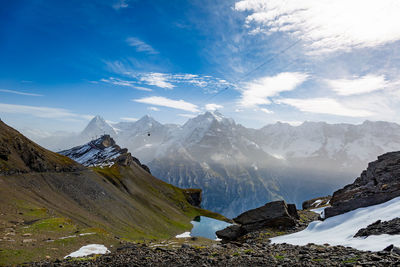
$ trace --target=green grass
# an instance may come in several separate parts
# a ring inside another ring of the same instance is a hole
[[[65,218],[60,217],[62,218],[52,218],[41,220],[37,222],[36,222],[26,229],[25,231],[29,231],[48,232],[46,231],[53,232],[71,232],[75,231],[77,227],[73,224],[72,220]]]
[[[354,258],[350,258],[348,259],[343,261],[343,263],[356,263],[359,259],[359,257],[352,257]]]
[[[275,259],[279,260],[283,260],[285,257],[281,255],[277,254],[273,256],[275,257]]]

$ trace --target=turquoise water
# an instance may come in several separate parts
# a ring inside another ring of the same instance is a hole
[[[232,224],[226,222],[206,217],[202,216],[198,216],[200,217],[197,217],[192,221],[193,227],[190,235],[193,237],[203,237],[215,240],[217,237],[215,233],[217,231],[221,230]]]

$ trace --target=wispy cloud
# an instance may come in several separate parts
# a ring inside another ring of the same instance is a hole
[[[271,103],[270,98],[278,95],[282,92],[294,90],[298,86],[304,82],[308,77],[308,75],[303,73],[293,72],[285,72],[272,76],[267,76],[253,81],[245,84],[240,101],[239,102],[240,106],[249,108],[250,107],[256,107],[260,105],[266,105]]]
[[[140,74],[139,80],[148,84],[149,85],[151,85],[166,89],[171,89],[175,87],[170,81],[170,76],[166,74],[162,73],[158,73],[152,72],[153,73],[149,73],[141,75]]]
[[[133,122],[134,122],[138,120],[137,118],[127,117],[122,117],[120,118],[122,121]]]
[[[209,111],[214,111],[219,109],[223,109],[223,106],[218,104],[212,103],[208,104],[206,104],[205,107],[206,110]]]
[[[22,95],[29,96],[42,96],[44,95],[33,93],[24,92],[12,90],[3,89],[0,89],[0,92],[7,93]]]
[[[20,105],[0,103],[0,112],[4,113],[21,114],[31,115],[36,117],[47,118],[64,118],[83,119],[88,120],[94,117],[90,115],[85,115],[77,114],[65,109],[37,106]]]
[[[361,94],[370,93],[374,91],[385,89],[389,85],[388,81],[385,80],[385,76],[381,75],[375,75],[369,74],[371,75],[367,75],[360,77],[355,77],[352,79],[344,79],[330,80],[326,80],[326,82],[330,87],[334,91],[339,95],[344,96],[356,95]]]
[[[260,112],[261,111],[267,114],[273,114],[274,112],[268,109],[264,108],[260,108]]]
[[[300,110],[300,111],[313,113],[334,115],[350,117],[367,117],[375,115],[373,112],[367,110],[354,108],[346,106],[335,99],[331,98],[322,98],[300,99],[293,99],[288,98],[274,101],[278,104],[286,104],[294,107]]]
[[[138,82],[133,81],[120,79],[118,78],[111,77],[107,79],[105,78],[103,78],[99,81],[115,85],[122,86],[130,87],[138,90],[151,92],[152,90],[152,89],[140,86],[134,85]]]
[[[396,0],[354,0],[350,1],[346,0],[309,0],[305,1],[291,0],[284,1],[278,0],[242,0],[235,3],[235,10],[240,11],[246,11],[250,12],[246,19],[246,25],[250,28],[250,32],[254,34],[261,33],[271,34],[275,32],[284,32],[302,40],[306,43],[305,47],[312,53],[317,54],[327,53],[341,50],[348,51],[355,48],[374,47],[400,40],[400,16],[400,3]]]
[[[183,110],[191,112],[199,112],[198,106],[183,100],[174,100],[159,96],[154,96],[152,97],[148,97],[137,99],[132,99],[132,101],[140,103],[148,104],[152,105],[161,106],[177,109]]]
[[[141,40],[135,37],[130,37],[126,39],[126,41],[128,44],[128,45],[136,48],[136,51],[140,52],[144,52],[148,54],[158,54],[158,50],[157,52],[153,47]]]
[[[208,75],[201,75],[185,73],[172,73],[150,72],[138,72],[129,62],[113,61],[112,62],[106,61],[106,64],[109,70],[124,77],[128,77],[135,80],[137,83],[155,86],[166,89],[172,89],[181,84],[188,84],[193,86],[200,87],[206,93],[214,93],[223,88],[227,86],[235,87],[235,85],[223,79],[215,77]]]
[[[130,5],[128,5],[128,0],[116,0],[114,4],[113,3],[112,7],[117,10],[124,8],[126,8]]]

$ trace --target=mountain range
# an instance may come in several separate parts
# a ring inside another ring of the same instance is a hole
[[[184,125],[161,124],[148,115],[135,122],[107,123],[101,116],[96,116],[81,133],[69,136],[38,138],[30,136],[40,144],[52,150],[68,149],[107,133],[115,139],[117,143],[125,147],[143,162],[150,167],[152,174],[165,181],[183,188],[201,188],[204,192],[203,206],[230,217],[273,200],[281,199],[301,205],[302,201],[329,193],[349,182],[371,161],[381,154],[400,149],[400,125],[394,123],[366,121],[360,125],[344,124],[330,124],[323,122],[306,122],[297,126],[279,122],[256,129],[247,128],[237,123],[232,119],[224,117],[221,113],[216,111],[204,113],[188,120]]]

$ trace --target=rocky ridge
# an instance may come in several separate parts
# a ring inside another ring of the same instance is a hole
[[[334,193],[330,202],[331,206],[325,209],[325,214],[326,218],[341,214],[358,208],[365,207],[382,203],[394,198],[400,196],[400,151],[398,152],[391,152],[379,156],[377,160],[368,164],[368,168],[362,172],[360,176],[354,182],[335,192]]]
[[[146,165],[142,164],[139,160],[131,155],[126,148],[122,148],[116,144],[113,138],[109,135],[105,134],[99,138],[91,141],[84,145],[75,147],[67,150],[61,151],[59,153],[72,159],[87,167],[107,167],[111,166],[116,163],[123,166],[129,166],[134,162],[145,170],[150,173],[150,169]]]

